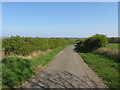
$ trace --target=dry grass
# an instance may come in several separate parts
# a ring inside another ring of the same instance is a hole
[[[31,55],[24,56],[24,58],[28,59],[32,59],[41,54],[45,52],[42,51],[35,51],[30,54]]]
[[[44,53],[45,52],[38,50],[40,51],[35,51],[30,54],[26,56],[17,55],[11,54],[13,55],[6,55],[6,56],[2,53],[3,54],[2,57],[2,58],[9,57],[14,57],[14,56],[23,58],[27,59],[34,60],[35,57],[39,56],[39,55]]]
[[[107,55],[109,57],[116,58],[114,59],[119,59],[120,57],[119,52],[120,54],[120,50],[115,49],[111,49],[103,47],[101,49],[100,47],[97,51],[98,53]]]

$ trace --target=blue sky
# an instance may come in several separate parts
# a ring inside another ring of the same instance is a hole
[[[96,34],[104,34],[108,36],[118,36],[118,3],[116,2],[69,2],[22,2],[11,2],[5,3],[5,1],[2,5],[2,13],[3,17],[2,21],[3,27],[3,36],[11,36],[18,35],[22,36],[41,37],[87,37]]]

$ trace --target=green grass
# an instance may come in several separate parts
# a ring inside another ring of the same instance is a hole
[[[64,47],[59,47],[61,48],[54,49],[51,51],[46,52],[42,54],[41,54],[32,60],[32,66],[44,66],[50,62],[56,54],[58,54],[62,49],[63,51]]]
[[[21,83],[25,82],[25,80],[29,79],[34,73],[34,66],[44,66],[50,62],[56,54],[57,54],[66,47],[60,47],[56,49],[54,49],[51,51],[47,51],[42,54],[41,54],[35,58],[33,59],[35,60],[29,60],[17,57],[12,57],[4,58],[2,61],[2,67],[4,71],[2,73],[3,83],[2,81],[3,87],[1,88],[17,88]]]
[[[120,50],[120,43],[109,43],[106,47],[106,48],[111,49],[115,49]]]
[[[110,88],[117,88],[118,86],[118,63],[115,63],[114,60],[113,60],[109,58],[104,56],[91,53],[80,53],[80,54],[88,65],[100,76],[105,84]]]
[[[34,75],[34,70],[31,66],[31,61],[27,59],[25,59],[18,57],[6,57],[8,58],[3,58],[2,61],[2,70],[3,68],[2,73],[2,88],[13,88],[18,87],[18,85],[25,81],[32,76],[33,73]]]

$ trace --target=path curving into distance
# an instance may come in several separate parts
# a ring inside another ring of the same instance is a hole
[[[79,54],[74,50],[74,46],[72,45],[70,45],[62,51],[57,55],[56,55],[54,59],[41,74],[36,76],[33,80],[29,80],[26,82],[28,83],[23,86],[25,88],[106,88],[107,86],[100,81],[100,80],[93,70],[90,68],[88,66],[83,60]]]

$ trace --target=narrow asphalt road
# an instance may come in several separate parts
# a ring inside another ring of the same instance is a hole
[[[27,84],[23,87],[30,88],[106,88],[106,84],[105,86],[98,77],[88,66],[83,60],[79,54],[74,51],[74,46],[72,45],[70,46],[69,46],[62,51],[57,55],[56,55],[54,59],[47,67],[42,73],[33,79],[32,80],[28,80]]]

